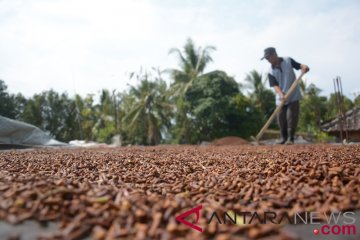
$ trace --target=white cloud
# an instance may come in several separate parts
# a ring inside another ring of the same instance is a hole
[[[359,4],[355,1],[346,3],[333,0],[329,7],[328,1],[248,1],[188,1],[174,1],[168,2],[139,0],[135,1],[127,0],[86,1],[54,0],[20,1],[0,0],[0,79],[4,79],[11,92],[21,92],[27,96],[52,88],[58,91],[76,92],[81,94],[94,93],[103,88],[123,90],[127,83],[135,84],[126,77],[126,73],[137,70],[142,66],[146,67],[159,66],[163,69],[177,67],[175,56],[168,56],[169,49],[173,47],[181,48],[188,37],[192,37],[198,46],[211,45],[216,46],[218,50],[213,54],[214,61],[207,70],[220,69],[236,77],[237,81],[242,81],[246,73],[254,69],[265,72],[269,63],[259,60],[265,47],[272,45],[276,47],[280,55],[288,55],[299,61],[308,64],[312,70],[307,76],[308,82],[313,82],[328,95],[332,90],[332,78],[342,75],[344,91],[349,97],[353,89],[360,89],[360,84],[357,78],[357,57],[360,52],[359,36],[360,30]]]

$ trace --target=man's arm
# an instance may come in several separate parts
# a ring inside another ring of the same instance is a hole
[[[306,73],[310,70],[308,66],[304,64],[302,64],[300,65],[301,71],[302,73]]]
[[[285,94],[278,85],[277,85],[273,86],[273,87],[276,92],[280,97],[281,102],[284,98],[285,96]]]
[[[281,89],[279,86],[278,82],[274,76],[270,74],[268,74],[269,84],[270,82],[270,87],[273,87],[275,91],[280,97],[281,101],[284,98],[285,94]]]
[[[304,64],[301,64],[295,61],[294,59],[290,58],[292,67],[296,69],[297,70],[301,70],[301,72],[305,73],[309,71],[310,70],[308,66]]]

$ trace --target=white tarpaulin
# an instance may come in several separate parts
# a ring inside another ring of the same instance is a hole
[[[67,144],[56,140],[40,129],[30,124],[0,116],[0,144],[11,144],[34,145],[58,146],[68,145]]]

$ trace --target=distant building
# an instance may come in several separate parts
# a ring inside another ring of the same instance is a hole
[[[360,142],[360,106],[358,106],[346,112],[345,115],[342,128],[343,130],[343,139],[347,138],[346,137],[346,130],[348,133],[348,141],[356,142]],[[334,119],[322,124],[321,126],[321,130],[328,133],[329,134],[336,137],[339,141],[341,137],[340,132],[341,119],[342,118],[338,117]]]

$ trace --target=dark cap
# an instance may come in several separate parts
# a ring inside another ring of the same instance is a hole
[[[276,49],[273,47],[269,47],[265,49],[264,51],[264,55],[261,59],[262,61],[265,57],[266,58],[275,53],[276,53]]]

